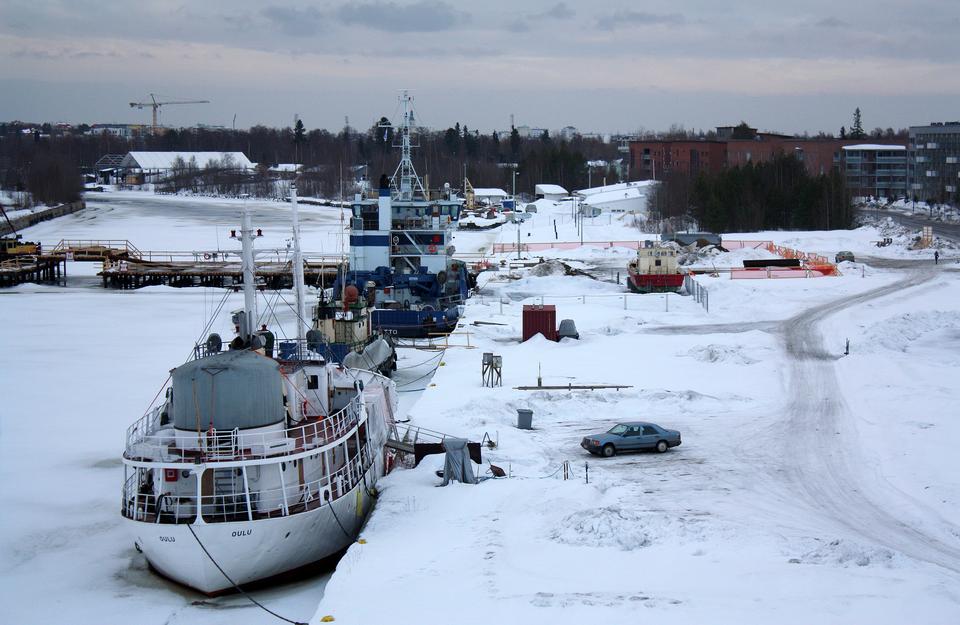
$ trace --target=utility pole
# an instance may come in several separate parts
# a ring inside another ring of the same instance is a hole
[[[515,210],[514,214],[517,221],[517,260],[521,260],[521,227],[520,229],[521,222],[516,216],[517,214]]]

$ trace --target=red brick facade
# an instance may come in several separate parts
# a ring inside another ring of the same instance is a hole
[[[726,167],[743,166],[750,162],[766,162],[772,160],[776,154],[792,154],[804,162],[808,173],[812,175],[826,174],[832,169],[841,167],[842,146],[863,143],[868,140],[836,139],[798,139],[775,136],[762,136],[756,140],[669,140],[635,141],[630,143],[632,178],[641,180],[658,179],[673,171],[696,174],[701,171],[716,173]]]

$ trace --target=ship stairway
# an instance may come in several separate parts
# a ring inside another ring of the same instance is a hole
[[[393,450],[402,455],[413,454],[415,466],[424,456],[443,452],[442,442],[447,438],[463,438],[418,426],[405,423],[394,423],[390,427],[385,447]],[[480,443],[468,442],[468,449],[475,462],[480,462]]]
[[[441,443],[446,438],[457,438],[450,435],[414,425],[399,423],[394,423],[390,429],[386,446],[397,451],[408,453],[414,453],[416,443]]]
[[[220,516],[225,520],[231,519],[238,514],[246,512],[245,501],[242,495],[244,489],[242,476],[237,474],[237,470],[233,468],[214,469],[214,493],[212,514]]]

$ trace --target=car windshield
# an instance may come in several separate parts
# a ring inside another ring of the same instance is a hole
[[[627,429],[627,425],[619,424],[609,430],[608,433],[615,434],[619,435],[624,433]]]

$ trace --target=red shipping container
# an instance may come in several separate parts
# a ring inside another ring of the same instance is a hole
[[[523,305],[523,320],[522,341],[525,341],[538,333],[542,333],[547,339],[554,341],[558,340],[556,317],[556,310],[554,305]]]

